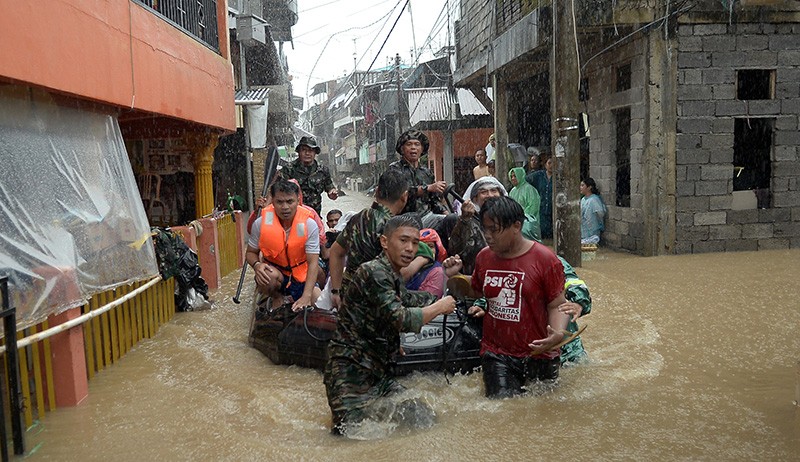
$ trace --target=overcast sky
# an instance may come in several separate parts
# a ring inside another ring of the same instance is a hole
[[[354,53],[358,70],[366,70],[378,55],[372,69],[387,67],[389,60],[399,53],[404,64],[412,64],[412,49],[418,48],[421,62],[432,59],[434,52],[447,45],[447,0],[408,0],[410,10],[406,7],[383,49],[377,54],[407,0],[376,0],[372,3],[361,0],[299,0],[299,21],[292,29],[294,40],[294,50],[289,42],[284,44],[284,50],[289,62],[289,73],[293,78],[293,90],[295,95],[304,97],[316,83],[347,75],[354,70]],[[457,9],[457,0],[449,0],[452,22]]]

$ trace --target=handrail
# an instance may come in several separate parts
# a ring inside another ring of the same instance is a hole
[[[84,314],[61,324],[21,339],[17,340],[17,348],[20,349],[47,338],[81,324],[110,310],[122,304],[148,289],[162,280],[162,277],[159,275],[126,295],[111,302],[97,309]],[[4,354],[6,349],[3,344],[0,348],[0,354]]]

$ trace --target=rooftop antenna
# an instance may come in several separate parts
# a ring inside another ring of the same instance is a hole
[[[414,57],[418,54],[414,52],[417,48],[413,16],[411,8],[411,3],[409,0],[408,5],[408,11],[410,19],[412,35],[412,40],[413,50],[411,54],[411,59],[414,66],[417,62]]]
[[[353,70],[354,72],[358,69],[356,69],[357,65],[357,49],[356,44],[357,38],[355,37],[352,39],[353,43],[353,58],[354,66]]]

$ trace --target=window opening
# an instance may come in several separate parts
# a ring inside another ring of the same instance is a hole
[[[775,78],[775,70],[752,69],[748,70],[737,70],[737,99],[742,100],[761,100],[774,98]]]
[[[614,110],[615,122],[615,146],[616,168],[616,205],[623,207],[630,207],[631,178],[630,177],[630,136],[631,122],[630,107]]]
[[[770,208],[770,200],[772,136],[775,118],[736,118],[734,122],[734,158],[733,191],[753,190],[756,196],[759,208]]]
[[[631,88],[631,64],[630,63],[623,65],[616,67],[616,91],[620,92],[632,89]]]

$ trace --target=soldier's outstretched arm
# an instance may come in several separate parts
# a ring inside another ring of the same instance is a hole
[[[440,314],[449,314],[455,312],[455,299],[451,296],[448,295],[430,305],[422,308],[423,319],[423,323],[426,324]]]

